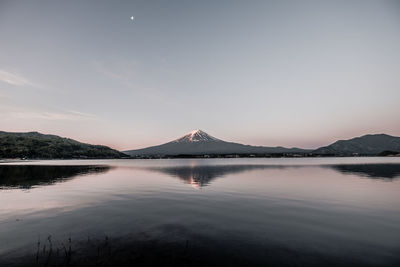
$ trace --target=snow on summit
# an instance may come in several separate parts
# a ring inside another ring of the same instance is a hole
[[[195,130],[174,141],[175,142],[197,142],[212,141],[216,141],[220,140],[216,138],[211,136],[205,132],[201,130],[197,129],[199,130]]]

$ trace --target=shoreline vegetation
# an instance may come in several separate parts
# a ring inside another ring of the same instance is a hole
[[[309,153],[301,154],[297,153],[293,154],[287,153],[262,154],[216,154],[194,155],[187,154],[175,155],[153,155],[133,156],[129,158],[134,159],[173,159],[196,158],[308,158],[331,157],[400,157],[400,153],[396,152],[391,153],[386,153],[374,155],[368,154],[363,155],[363,154],[346,155],[328,154],[315,154]]]
[[[301,154],[297,153],[295,154],[285,153],[263,154],[205,154],[195,155],[191,154],[169,155],[150,155],[130,156],[126,156],[118,158],[93,158],[87,157],[53,158],[25,158],[27,157],[20,158],[0,158],[0,163],[18,163],[25,162],[27,163],[38,160],[91,160],[96,159],[100,160],[105,159],[169,159],[209,159],[242,158],[317,158],[340,157],[400,157],[400,153],[392,151],[384,151],[378,154],[360,154],[356,153],[352,155],[332,154],[317,154],[309,153]]]
[[[18,267],[67,267],[78,266],[83,267],[100,266],[104,267],[113,266],[238,266],[289,266],[293,267],[300,266],[354,266],[355,262],[359,266],[369,267],[382,265],[367,258],[362,261],[357,261],[350,255],[342,257],[326,252],[313,252],[297,248],[288,248],[272,242],[267,244],[242,243],[238,240],[212,240],[203,237],[190,235],[171,238],[150,236],[144,232],[120,237],[110,237],[106,235],[101,238],[93,238],[89,236],[78,240],[70,236],[58,242],[50,235],[40,238],[36,242],[32,242],[31,252],[21,252],[22,255],[12,255],[0,261],[1,266]],[[398,266],[395,259],[394,262],[389,261],[384,263],[385,266]]]

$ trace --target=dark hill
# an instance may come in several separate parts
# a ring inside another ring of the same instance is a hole
[[[40,159],[60,159],[83,158],[116,158],[127,157],[127,155],[106,146],[85,144],[72,139],[60,137],[55,135],[42,134],[37,132],[17,133],[6,132],[0,131],[0,158],[17,158]]]
[[[325,155],[346,156],[355,154],[364,155],[377,155],[385,151],[400,152],[400,137],[397,137],[384,134],[369,134],[363,136],[354,138],[347,140],[339,140],[328,146],[322,147],[315,150],[311,153],[318,155]]]

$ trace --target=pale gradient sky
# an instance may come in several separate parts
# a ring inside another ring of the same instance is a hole
[[[139,148],[166,142],[199,128],[220,139],[254,145],[299,147],[312,148],[368,133],[385,133],[400,136],[400,1],[176,1],[28,1],[0,0],[0,131],[37,131],[69,137],[85,142],[104,144],[121,150]]]

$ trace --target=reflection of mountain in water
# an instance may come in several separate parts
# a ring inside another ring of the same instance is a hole
[[[381,179],[389,179],[400,178],[400,164],[350,164],[348,165],[335,165],[329,166],[334,169],[346,174],[354,174],[365,177]]]
[[[198,166],[183,166],[167,167],[151,168],[151,170],[159,171],[166,174],[177,177],[184,181],[184,182],[192,185],[196,187],[201,187],[209,185],[211,181],[217,178],[230,174],[242,172],[252,170],[258,169],[273,168],[281,168],[284,166],[260,165],[209,165],[207,166],[202,165]]]
[[[163,167],[157,167],[149,168],[150,170],[157,171],[179,178],[185,182],[196,187],[201,187],[209,185],[214,179],[230,174],[253,170],[262,169],[292,168],[315,167],[321,167],[323,166],[301,165],[207,165],[199,165],[195,166],[185,166]],[[400,164],[342,164],[338,165],[329,165],[327,166],[343,173],[353,174],[364,177],[382,179],[389,179],[400,178]]]
[[[36,185],[46,185],[71,179],[76,176],[81,175],[105,172],[111,168],[107,166],[54,166],[32,165],[0,165],[0,188],[30,188]]]

